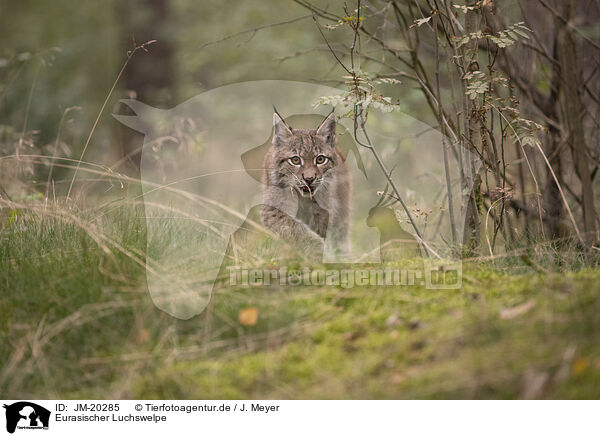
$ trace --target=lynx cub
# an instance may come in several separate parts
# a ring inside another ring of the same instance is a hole
[[[274,127],[272,145],[264,158],[263,193],[263,203],[261,207],[261,220],[264,225],[282,238],[292,243],[307,254],[321,256],[324,250],[329,261],[338,259],[349,251],[350,198],[352,187],[350,173],[344,158],[337,147],[336,123],[333,111],[317,129],[304,130],[291,128],[276,112],[273,117]]]

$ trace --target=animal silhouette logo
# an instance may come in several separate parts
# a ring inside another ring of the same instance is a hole
[[[17,428],[22,429],[48,429],[51,412],[45,408],[35,403],[25,401],[21,401],[8,405],[4,405],[6,417],[6,429],[10,434],[14,433]]]
[[[314,106],[324,96],[340,95],[340,89],[309,83],[265,80],[232,84],[210,90],[169,109],[154,108],[136,100],[122,100],[130,114],[113,116],[120,122],[144,135],[140,167],[142,199],[147,237],[146,258],[146,281],[150,297],[158,308],[179,319],[188,319],[203,312],[209,303],[227,260],[269,260],[272,251],[278,256],[289,249],[277,242],[270,248],[272,236],[260,216],[260,205],[264,203],[264,187],[265,157],[273,147],[274,128],[273,105],[286,115],[285,122],[295,130],[314,129],[322,124],[332,107]],[[423,241],[443,256],[449,253],[447,241],[451,240],[450,219],[447,205],[448,191],[454,191],[452,197],[461,201],[467,189],[459,183],[460,162],[466,159],[468,151],[460,150],[450,156],[448,178],[445,174],[441,133],[405,113],[372,112],[369,116],[369,134],[386,166],[395,167],[394,182],[404,195],[411,191],[410,207],[433,211],[418,223]],[[419,244],[409,243],[411,250],[396,253],[403,243],[395,240],[413,241],[412,226],[395,223],[392,216],[394,207],[379,211],[366,220],[365,213],[371,209],[387,179],[369,149],[361,146],[355,140],[357,132],[351,119],[343,116],[346,109],[336,108],[337,145],[350,173],[353,187],[346,216],[350,218],[347,249],[336,251],[335,234],[341,227],[323,226],[323,264],[379,264],[388,257],[419,255]],[[316,213],[305,214],[306,209],[296,195],[284,204],[288,216],[306,223]],[[292,172],[298,162],[290,153],[286,165]],[[327,160],[317,155],[311,157],[316,165],[326,165]],[[393,246],[393,250],[379,250],[382,242]],[[318,205],[331,215],[334,209]],[[320,260],[320,256],[307,256],[313,260]],[[464,213],[459,204],[457,215]],[[465,217],[456,216],[457,223]]]

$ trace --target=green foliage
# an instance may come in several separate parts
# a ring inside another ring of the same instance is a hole
[[[531,32],[531,29],[527,28],[524,24],[524,22],[520,22],[510,26],[506,30],[499,31],[497,35],[490,35],[487,37],[499,47],[502,48],[510,47],[521,39],[530,39],[526,32]]]
[[[466,74],[464,78],[467,83],[466,94],[471,100],[475,100],[479,94],[484,94],[489,91],[490,83],[485,73],[478,71],[474,71]]]
[[[523,39],[530,39],[526,32],[531,32],[531,30],[524,25],[524,22],[520,22],[510,26],[506,29],[499,31],[496,35],[485,33],[481,30],[460,36],[452,37],[456,48],[459,48],[467,44],[472,41],[478,41],[483,39],[487,39],[492,42],[500,48],[506,48],[511,46]]]
[[[374,109],[384,112],[390,112],[401,109],[399,103],[394,103],[391,97],[385,96],[378,92],[376,85],[381,84],[397,84],[401,83],[399,80],[387,77],[372,79],[367,72],[357,71],[353,76],[344,76],[345,82],[349,89],[341,94],[330,96],[323,96],[318,99],[314,106],[315,108],[322,105],[338,107],[346,111],[342,116],[348,117],[352,118],[355,107],[366,113]]]
[[[545,374],[551,381],[533,394],[543,398],[592,398],[600,391],[597,344],[600,339],[600,317],[597,312],[599,273],[580,259],[568,258],[568,246],[558,252],[553,247],[538,245],[526,264],[517,253],[479,266],[465,264],[462,290],[436,291],[417,286],[393,287],[357,287],[349,289],[308,287],[224,288],[218,290],[205,314],[185,322],[171,318],[154,307],[144,285],[144,269],[131,254],[144,252],[146,241],[143,216],[129,203],[85,212],[52,204],[43,214],[43,201],[34,199],[42,209],[32,206],[20,212],[18,220],[26,219],[26,226],[5,225],[0,232],[0,283],[7,283],[0,299],[0,343],[0,388],[7,396],[20,394],[34,397],[89,398],[480,398],[516,398],[530,395],[527,374]],[[258,322],[249,326],[239,323],[238,314],[248,307],[258,311]],[[162,230],[172,238],[185,238],[176,222]],[[108,251],[92,237],[102,235],[100,240],[117,242]],[[539,274],[532,266],[555,272]],[[564,273],[570,269],[581,269],[576,273]]]
[[[477,103],[477,113],[482,114],[488,111],[496,112],[510,127],[510,134],[523,145],[534,145],[538,141],[537,134],[545,128],[531,119],[523,117],[519,109],[520,102],[513,94],[509,77],[490,66],[487,73],[481,70],[469,71],[462,77],[465,82],[465,95],[472,101]],[[484,38],[494,43],[500,50],[506,49],[522,39],[529,39],[527,33],[532,31],[524,25],[524,22],[519,22],[499,32],[495,35],[485,33],[480,30],[461,37],[453,37],[454,42],[457,49],[473,41],[478,42]],[[466,50],[464,55],[456,55],[455,59],[465,62],[466,59],[473,64],[479,64],[479,50]],[[508,95],[504,96],[496,91],[504,89]]]

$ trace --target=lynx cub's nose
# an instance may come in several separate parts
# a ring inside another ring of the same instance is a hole
[[[314,181],[316,177],[315,176],[311,176],[307,177],[308,176],[303,175],[303,178],[305,182],[309,185]]]

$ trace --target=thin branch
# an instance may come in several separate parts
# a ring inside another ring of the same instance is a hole
[[[347,73],[353,76],[354,76],[354,73],[349,69],[344,64],[337,55],[335,51],[331,46],[329,42],[325,36],[314,14],[312,16],[316,26],[328,47],[330,51],[336,60],[343,68]]]
[[[290,24],[309,18],[313,15],[312,14],[295,18],[290,20],[274,23],[263,25],[250,29],[238,32],[224,37],[220,39],[208,42],[200,46],[199,50],[201,50],[209,46],[218,44],[231,39],[247,34],[252,33],[251,39],[258,31],[270,28]]]

